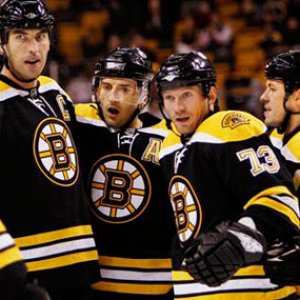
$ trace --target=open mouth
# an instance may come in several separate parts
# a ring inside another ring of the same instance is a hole
[[[179,117],[181,118],[176,118],[176,122],[183,123],[189,120],[189,117]]]
[[[108,112],[113,115],[115,115],[119,114],[120,110],[119,112],[119,109],[115,108],[110,107],[112,108],[108,108]]]
[[[25,63],[33,65],[39,62],[39,59],[35,59],[37,60],[26,60]]]

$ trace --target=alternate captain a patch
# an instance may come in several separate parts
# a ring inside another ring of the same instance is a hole
[[[42,173],[51,181],[62,186],[72,186],[77,180],[79,172],[79,168],[77,154],[74,143],[68,128],[64,122],[55,118],[46,118],[38,126],[35,132],[33,144],[33,153],[38,166]]]
[[[111,223],[123,223],[131,221],[137,218],[147,207],[151,198],[151,193],[152,193],[149,176],[143,166],[135,159],[127,155],[119,154],[107,155],[96,162],[91,171],[89,185],[89,189],[91,192],[91,208],[97,217],[106,222]]]
[[[233,112],[225,115],[222,121],[222,127],[228,127],[232,129],[233,129],[241,125],[249,124],[250,123],[250,119],[245,116],[247,115],[237,112]]]

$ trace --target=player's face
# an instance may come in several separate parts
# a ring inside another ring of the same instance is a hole
[[[284,107],[284,97],[285,93],[283,81],[273,80],[267,80],[265,89],[262,95],[261,94],[260,100],[263,104],[264,114],[264,122],[267,126],[276,127],[280,126],[286,114]]]
[[[12,73],[17,75],[17,77],[23,80],[29,80],[38,77],[42,72],[45,66],[50,45],[50,41],[48,33],[45,29],[14,29],[9,32],[8,42],[3,47],[7,56],[9,68],[12,72]],[[4,75],[6,75],[14,80],[9,71]]]
[[[139,94],[139,90],[135,81],[131,79],[119,78],[102,78],[97,93],[97,98],[100,99],[100,102],[105,120],[108,125],[113,128],[119,128],[125,124],[132,115],[136,109],[138,105]]]
[[[188,86],[174,89],[166,90],[162,92],[164,107],[168,115],[176,127],[178,131],[182,134],[188,134],[193,133],[208,114],[209,112],[208,104],[207,99],[203,96],[199,87],[197,86]]]

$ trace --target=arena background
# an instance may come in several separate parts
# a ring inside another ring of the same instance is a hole
[[[229,108],[247,110],[259,117],[261,116],[261,108],[258,99],[264,85],[264,67],[267,60],[273,55],[279,52],[294,49],[300,49],[300,31],[299,27],[300,9],[300,0],[270,0],[266,1],[250,0],[237,1],[233,0],[216,0],[212,1],[196,0],[60,0],[46,0],[47,5],[57,20],[57,25],[55,29],[55,45],[45,72],[57,79],[60,83],[73,97],[75,101],[89,101],[91,90],[91,82],[94,66],[98,58],[118,46],[136,46],[141,48],[149,54],[154,62],[154,69],[158,70],[161,61],[173,53],[187,52],[193,49],[202,51],[214,62],[218,76],[219,98],[222,108]]]

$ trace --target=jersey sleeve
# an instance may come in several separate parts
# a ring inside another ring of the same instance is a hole
[[[21,295],[23,295],[25,291],[26,268],[22,258],[21,254],[14,241],[10,234],[7,232],[5,227],[0,220],[0,295],[5,295],[5,299],[23,299]]]
[[[236,199],[236,205],[243,205],[244,212],[243,216],[250,216],[255,222],[259,230],[266,236],[267,240],[272,240],[276,237],[287,238],[287,233],[291,235],[296,234],[299,229],[299,207],[298,200],[295,195],[292,179],[285,165],[281,164],[277,157],[268,137],[264,132],[239,141],[227,142],[218,148],[221,153],[214,153],[218,160],[217,167],[220,175],[223,179],[225,187],[230,191],[234,193],[233,198]]]

